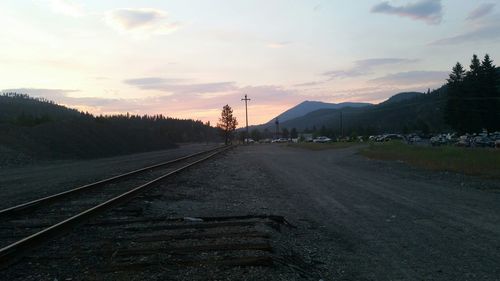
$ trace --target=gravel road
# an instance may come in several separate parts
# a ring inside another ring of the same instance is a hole
[[[285,261],[272,267],[212,267],[199,269],[179,270],[151,269],[147,272],[130,272],[125,280],[374,280],[500,280],[500,182],[446,173],[432,172],[412,168],[402,163],[369,160],[357,154],[357,148],[311,151],[279,145],[254,145],[240,147],[190,170],[166,182],[150,194],[123,207],[136,210],[148,217],[166,217],[173,218],[192,217],[256,215],[271,214],[285,217],[295,228],[284,228],[270,236],[275,258]],[[3,273],[12,280],[99,280],[94,273],[93,278],[86,275],[92,267],[92,255],[88,261],[79,260],[80,267],[67,260],[55,259],[42,266],[26,261],[17,264]],[[69,252],[71,247],[95,248],[98,237],[117,237],[121,235],[119,229],[84,227],[40,249],[39,253],[58,252]],[[118,280],[109,275],[103,280]]]
[[[279,198],[268,198],[273,213],[281,214],[302,227],[317,229],[321,235],[310,241],[318,250],[317,256],[330,268],[324,268],[324,276],[333,280],[500,280],[500,193],[491,191],[500,190],[499,182],[485,181],[448,174],[434,173],[412,169],[403,164],[368,160],[358,155],[354,149],[322,151],[318,152],[282,147],[258,146],[241,149],[241,159],[248,163],[248,167],[259,167],[276,184],[272,187],[280,194]],[[477,184],[486,190],[477,190]]]
[[[247,147],[240,147],[223,160],[180,177],[181,186],[189,190],[198,190],[199,196],[190,196],[199,199],[193,202],[180,201],[180,207],[167,202],[162,211],[181,212],[188,209],[190,215],[221,215],[249,213],[267,213],[285,216],[297,229],[287,234],[286,245],[303,256],[303,260],[311,261],[311,269],[325,280],[500,280],[500,182],[485,180],[453,174],[430,172],[412,168],[402,163],[369,160],[357,154],[357,148],[321,151],[313,151],[274,145],[256,145]]]

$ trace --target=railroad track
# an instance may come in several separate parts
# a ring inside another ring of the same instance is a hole
[[[35,248],[48,241],[71,230],[76,226],[83,223],[109,209],[128,201],[154,186],[164,179],[212,157],[233,147],[225,146],[197,153],[155,165],[146,167],[56,194],[11,207],[0,211],[0,240],[2,244],[0,251],[0,269],[12,263]]]

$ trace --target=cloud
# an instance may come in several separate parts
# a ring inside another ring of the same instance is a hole
[[[480,19],[474,22],[474,24],[470,24],[469,30],[457,35],[441,39],[435,41],[430,43],[429,45],[451,45],[472,43],[475,44],[481,41],[494,41],[500,39],[500,32],[497,31],[500,29],[500,15],[496,15],[488,19]]]
[[[176,30],[177,30],[180,24],[175,22],[169,22],[167,19],[167,13],[162,10],[147,8],[123,8],[121,9],[117,9],[107,12],[105,16],[105,20],[108,25],[122,32],[139,32],[141,33],[145,32],[155,34],[167,34]]]
[[[129,79],[122,81],[126,84],[131,85],[143,90],[154,90],[176,94],[196,93],[197,94],[230,91],[236,90],[237,88],[234,82],[226,82],[204,83],[185,83],[186,80],[178,79],[168,79],[157,77],[146,77],[140,78]]]
[[[419,0],[419,1],[408,4],[404,6],[394,6],[386,1],[376,5],[371,9],[371,13],[383,13],[393,15],[397,15],[401,17],[407,17],[416,20],[420,20],[424,21],[429,24],[439,24],[442,19],[442,7],[441,0]]]
[[[27,94],[34,97],[43,97],[47,99],[60,98],[65,96],[70,93],[79,92],[79,90],[67,89],[53,89],[33,88],[17,88],[13,89],[5,89],[0,92],[7,93],[7,92],[12,93],[18,93]]]
[[[290,44],[291,44],[291,42],[285,41],[283,42],[275,42],[269,43],[268,42],[267,47],[276,49],[285,47],[286,46]]]
[[[374,58],[372,59],[358,60],[354,62],[354,66],[352,68],[344,70],[335,70],[329,71],[322,73],[322,75],[330,77],[330,80],[340,78],[346,78],[363,76],[368,75],[372,73],[373,68],[382,66],[386,65],[403,64],[412,63],[418,61],[414,59],[390,58]]]
[[[369,80],[370,83],[382,84],[387,85],[427,85],[432,84],[432,86],[438,86],[443,84],[449,73],[445,71],[411,71],[407,72],[402,72],[391,74],[386,75],[375,79]]]
[[[38,97],[47,99],[63,105],[83,111],[90,111],[96,114],[105,114],[131,112],[139,112],[144,104],[142,99],[124,99],[100,97],[77,97],[69,96],[70,93],[80,92],[80,90],[57,89],[33,88],[18,88],[14,89],[5,89],[0,92],[13,92],[27,94],[32,97]]]
[[[324,81],[326,80],[319,80],[317,81],[313,81],[301,83],[295,84],[292,86],[297,87],[306,87],[315,86],[323,84],[328,81],[330,80]]]
[[[80,90],[54,89],[28,88],[6,89],[1,92],[15,92],[28,94],[34,97],[42,97],[63,105],[96,114],[115,114],[129,112],[135,114],[155,114],[162,113],[166,115],[181,118],[202,119],[215,121],[223,105],[230,104],[241,121],[243,118],[243,104],[240,99],[246,94],[252,99],[249,105],[250,110],[261,110],[260,114],[254,113],[251,118],[256,123],[263,122],[282,111],[284,107],[297,103],[304,99],[296,91],[273,85],[249,86],[238,87],[231,82],[229,86],[224,82],[213,82],[215,83],[196,84],[192,85],[204,85],[203,93],[190,90],[195,89],[184,85],[190,89],[183,88],[176,93],[181,95],[164,94],[157,96],[152,96],[136,98],[78,97],[70,96],[69,95]],[[153,85],[164,81],[153,77],[148,78],[132,79],[132,83],[142,86],[149,82]],[[163,79],[167,82],[171,79]],[[263,106],[267,110],[262,110]]]
[[[79,4],[69,0],[50,0],[50,5],[52,10],[56,13],[62,14],[74,17],[79,17],[84,15],[84,11],[83,7]]]
[[[27,94],[32,97],[39,97],[43,98],[65,105],[77,107],[82,105],[96,107],[104,106],[108,106],[114,102],[119,100],[117,99],[112,99],[97,97],[74,97],[67,95],[73,93],[80,92],[80,90],[62,89],[31,88],[18,88],[14,89],[5,89],[1,92],[14,92],[18,93]]]
[[[124,83],[131,85],[134,85],[139,87],[159,85],[171,83],[177,83],[185,80],[181,79],[168,79],[157,77],[144,77],[142,78],[136,78],[124,80]]]
[[[284,101],[290,99],[297,93],[295,90],[273,85],[247,86],[239,86],[234,82],[190,83],[185,82],[190,80],[168,79],[157,77],[147,77],[124,80],[125,84],[134,86],[142,90],[154,90],[169,93],[157,98],[157,103],[175,106],[175,110],[186,111],[212,109],[218,108],[227,103],[239,105],[242,97],[246,94],[253,100],[252,104],[258,101],[259,104],[276,105],[282,105]]]
[[[353,62],[353,66],[351,68],[335,70],[327,71],[320,74],[323,76],[327,76],[327,78],[322,80],[311,81],[295,84],[292,86],[301,88],[321,85],[336,79],[342,79],[358,77],[365,76],[373,74],[374,68],[380,67],[388,65],[398,65],[414,63],[420,61],[417,59],[391,58],[373,58],[369,59],[359,60]]]
[[[399,64],[403,64],[416,62],[419,60],[415,59],[411,59],[393,58],[375,58],[373,59],[368,59],[355,61],[355,65],[358,67],[363,67],[370,68],[383,65]]]
[[[322,73],[322,75],[327,76],[332,80],[334,79],[341,78],[348,78],[362,76],[369,74],[370,73],[366,70],[361,69],[357,68],[352,68],[354,69],[344,70],[335,70],[329,71]]]
[[[475,20],[483,17],[493,12],[493,10],[496,4],[494,3],[484,3],[480,5],[475,9],[471,11],[466,19],[469,20]]]
[[[329,91],[321,95],[314,97],[317,99],[328,102],[329,101],[337,103],[342,102],[362,102],[377,103],[385,100],[389,97],[399,92],[407,91],[411,91],[418,90],[415,88],[403,88],[391,86],[387,87],[382,87],[379,86],[375,87],[369,87],[349,88],[341,89],[333,91]]]

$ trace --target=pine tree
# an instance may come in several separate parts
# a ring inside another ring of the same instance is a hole
[[[463,67],[460,63],[461,62],[457,62],[455,66],[452,68],[452,72],[447,80],[448,81],[448,85],[455,84],[457,84],[463,82],[465,75],[465,71]]]
[[[463,84],[465,77],[465,71],[462,65],[458,61],[455,66],[452,68],[452,72],[447,80],[448,82],[448,93],[446,106],[445,111],[445,119],[448,124],[454,129],[462,132],[465,128],[462,128],[461,115],[463,115],[463,105],[461,104],[463,95]]]
[[[479,78],[481,70],[481,63],[476,54],[474,54],[470,65],[470,71],[469,71],[467,76],[468,76],[472,78]]]
[[[499,125],[500,115],[500,94],[497,88],[498,74],[495,66],[487,53],[481,63],[481,72],[480,80],[481,84],[480,91],[480,101],[481,116],[482,122],[484,127],[491,131],[500,129],[500,123]]]
[[[220,129],[225,140],[225,145],[229,144],[232,139],[233,135],[233,133],[235,130],[238,123],[235,117],[233,117],[233,111],[229,105],[225,105],[221,113],[221,117],[219,118],[219,122],[216,127]]]
[[[464,132],[479,132],[484,127],[482,123],[482,113],[484,110],[481,103],[481,82],[482,70],[481,63],[476,54],[474,54],[472,58],[469,71],[468,71],[464,80],[465,82],[463,91],[463,95],[460,99],[459,103],[460,103],[461,114],[460,118],[462,127]]]

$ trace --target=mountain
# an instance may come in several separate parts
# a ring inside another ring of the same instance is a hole
[[[337,109],[347,107],[352,107],[354,108],[367,106],[372,104],[366,103],[361,103],[347,102],[335,104],[336,103],[327,103],[316,101],[305,101],[287,110],[276,117],[281,122],[282,122],[303,116],[311,112],[322,109]],[[268,121],[268,124],[274,124],[275,119]]]
[[[443,116],[443,111],[445,104],[446,86],[436,90],[429,94],[419,93],[400,93],[377,105],[360,107],[355,108],[351,107],[339,109],[322,109],[311,112],[303,116],[285,121],[280,123],[280,128],[295,128],[300,131],[309,131],[314,129],[318,130],[323,127],[330,132],[331,135],[340,134],[340,119],[342,114],[342,126],[345,134],[372,134],[388,132],[397,132],[412,131],[416,130],[425,132],[432,131],[442,131],[447,129]]]
[[[425,94],[424,93],[418,92],[404,92],[394,95],[387,100],[382,103],[390,103],[399,102],[410,99],[413,99],[421,96]]]

